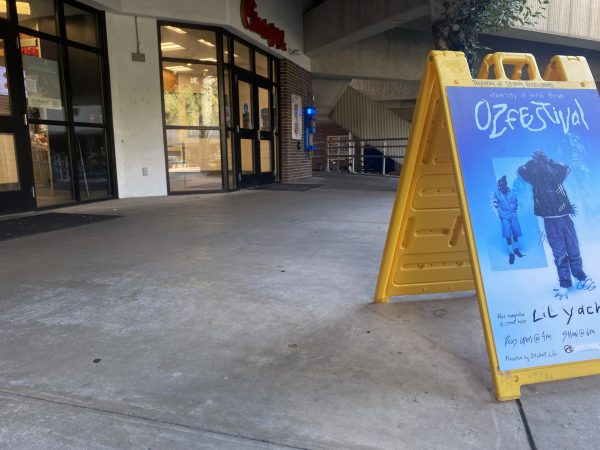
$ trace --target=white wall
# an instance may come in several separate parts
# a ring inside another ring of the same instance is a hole
[[[107,13],[106,18],[115,146],[115,152],[119,198],[160,195],[167,195],[166,175],[160,83],[157,27],[155,19],[143,18],[138,19],[140,50],[146,57],[146,63],[132,62],[131,53],[136,51],[136,42],[134,17],[112,13]],[[142,172],[143,167],[148,169],[148,175],[144,176]]]

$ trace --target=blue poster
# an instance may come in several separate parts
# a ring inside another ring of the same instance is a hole
[[[448,87],[447,90],[461,169],[500,370],[520,369],[595,359],[600,359],[600,289],[596,289],[600,276],[600,101],[595,90],[579,90]]]

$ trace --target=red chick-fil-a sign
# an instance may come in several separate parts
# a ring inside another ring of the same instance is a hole
[[[241,0],[241,19],[243,27],[258,34],[263,38],[267,40],[268,45],[277,49],[283,50],[287,50],[287,45],[285,41],[285,32],[273,24],[262,18],[258,14],[256,0]]]

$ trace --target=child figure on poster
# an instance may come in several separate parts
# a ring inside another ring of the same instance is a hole
[[[525,256],[521,252],[519,246],[518,241],[522,234],[520,225],[517,214],[518,206],[518,201],[516,196],[508,186],[506,174],[499,179],[497,184],[498,188],[494,193],[493,200],[493,205],[496,209],[501,223],[501,230],[503,238],[507,240],[509,263],[514,265],[515,255],[521,257]]]
[[[519,175],[533,187],[534,215],[543,218],[547,241],[552,251],[559,279],[559,286],[555,295],[558,299],[568,298],[568,289],[572,287],[572,275],[581,283],[587,283],[592,281],[584,272],[577,234],[571,216],[575,216],[576,212],[575,206],[570,202],[563,184],[570,170],[567,165],[558,163],[547,157],[542,150],[536,150],[533,154],[532,159],[518,169]]]

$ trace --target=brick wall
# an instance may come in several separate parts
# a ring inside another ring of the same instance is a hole
[[[317,122],[317,131],[315,137],[316,150],[313,155],[312,166],[313,164],[313,170],[320,171],[326,169],[326,158],[327,136],[349,136],[349,131],[329,120]]]
[[[297,65],[287,60],[282,60],[280,68],[280,125],[281,147],[282,175],[282,181],[286,182],[293,181],[311,176],[312,167],[311,158],[305,153],[303,141],[298,141],[292,140],[291,130],[292,124],[291,98],[292,94],[299,95],[302,99],[302,104],[303,108],[309,105],[312,95],[312,78],[310,73]],[[298,150],[298,142],[301,146]]]

